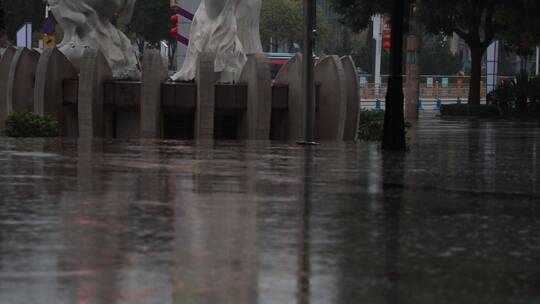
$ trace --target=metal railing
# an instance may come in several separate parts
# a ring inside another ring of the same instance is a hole
[[[436,100],[437,99],[451,99],[455,100],[460,99],[468,99],[470,77],[466,76],[438,76],[422,75],[420,78],[420,99]],[[369,79],[369,75],[359,75],[362,99],[369,100],[384,99],[386,94],[387,88],[386,80],[388,79],[388,76],[382,76],[383,83],[379,86],[372,82],[368,82],[365,80]],[[481,98],[486,99],[487,89],[486,77],[481,77]],[[406,79],[404,75],[404,88],[406,85]]]

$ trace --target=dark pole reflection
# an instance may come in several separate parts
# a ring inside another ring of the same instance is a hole
[[[311,239],[310,227],[311,203],[311,190],[310,186],[312,173],[312,163],[313,151],[309,146],[304,153],[304,170],[303,193],[303,201],[301,207],[301,221],[299,241],[299,252],[297,278],[298,291],[297,299],[297,303],[302,304],[309,304],[311,291],[310,283],[311,271],[310,259]]]
[[[391,304],[399,303],[399,267],[400,245],[400,218],[403,207],[404,173],[404,166],[405,154],[400,152],[391,153],[387,152],[383,154],[382,164],[383,172],[383,206],[385,261],[385,276],[389,285],[386,294],[386,303]]]

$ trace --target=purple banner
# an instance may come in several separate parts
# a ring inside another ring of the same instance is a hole
[[[194,15],[190,12],[184,9],[177,5],[173,5],[175,6],[172,6],[172,13],[180,15],[186,18],[191,21],[193,21]]]
[[[178,12],[179,14],[180,15],[190,20],[191,21],[193,21],[194,15],[188,11],[180,7]]]
[[[184,45],[188,46],[189,42],[189,39],[181,35],[178,35],[177,40],[178,38],[178,41]]]

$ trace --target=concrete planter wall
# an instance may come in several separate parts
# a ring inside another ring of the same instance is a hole
[[[52,115],[62,123],[62,136],[85,138],[133,138],[160,139],[175,132],[166,128],[179,128],[183,139],[208,140],[227,138],[242,140],[301,140],[304,133],[304,103],[302,89],[302,59],[299,54],[284,66],[273,82],[270,76],[270,69],[264,54],[248,55],[248,62],[237,84],[216,84],[217,76],[213,71],[213,54],[201,54],[197,80],[192,83],[167,82],[167,74],[158,51],[147,49],[142,62],[143,71],[141,81],[117,81],[113,79],[110,67],[101,53],[93,48],[85,49],[79,73],[62,53],[55,49],[46,49],[40,54],[31,49],[8,49],[0,61],[0,130],[4,125],[5,118],[13,111],[33,111],[38,114]],[[319,140],[328,141],[355,140],[358,122],[359,88],[352,59],[331,56],[321,59],[316,68],[317,80],[317,132]]]

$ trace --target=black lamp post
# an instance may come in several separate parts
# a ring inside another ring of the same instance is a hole
[[[404,112],[403,73],[403,49],[404,17],[405,1],[401,0],[394,0],[391,18],[391,51],[390,55],[391,73],[388,84],[388,89],[386,97],[386,106],[382,148],[385,150],[393,150],[406,151]]]
[[[303,8],[304,12],[304,27],[303,50],[304,78],[304,94],[306,110],[305,111],[305,136],[303,144],[313,144],[314,142],[315,105],[315,98],[316,90],[314,80],[314,64],[313,55],[316,21],[316,9],[315,0],[304,0],[304,4]]]

